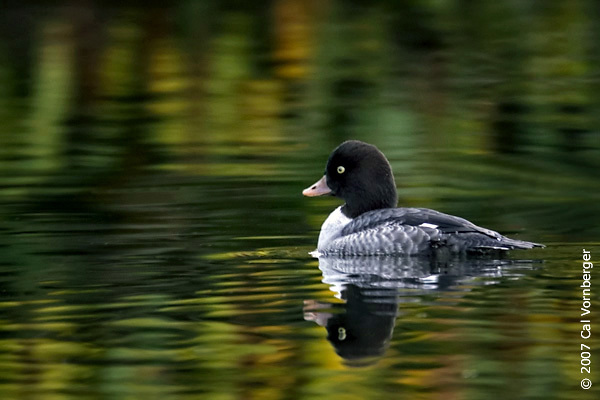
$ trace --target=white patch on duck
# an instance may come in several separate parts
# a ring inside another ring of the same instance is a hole
[[[318,249],[321,250],[325,249],[332,241],[340,237],[342,229],[353,220],[342,213],[342,206],[340,206],[332,212],[324,222],[321,228],[318,241]]]

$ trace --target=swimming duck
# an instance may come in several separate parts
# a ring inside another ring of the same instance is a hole
[[[374,146],[357,140],[349,140],[341,144],[330,154],[323,177],[301,193],[306,196],[332,195],[340,198],[346,202],[330,214],[323,224],[319,235],[317,251],[321,255],[372,255],[395,254],[411,255],[428,254],[440,249],[456,253],[499,251],[515,249],[528,249],[545,246],[536,243],[511,239],[491,230],[477,226],[465,219],[426,208],[397,208],[397,195],[395,183],[390,164],[382,152]]]

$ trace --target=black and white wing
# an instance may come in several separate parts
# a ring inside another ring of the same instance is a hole
[[[341,236],[332,243],[336,253],[343,254],[422,254],[437,248],[446,247],[454,252],[496,250],[525,249],[543,246],[535,243],[511,239],[501,235],[496,232],[476,225],[465,219],[429,209],[419,208],[392,208],[371,211],[363,214],[356,218],[346,225],[342,231]]]

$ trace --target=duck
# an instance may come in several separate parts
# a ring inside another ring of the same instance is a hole
[[[329,195],[342,199],[344,204],[336,208],[323,223],[319,234],[316,254],[320,256],[335,255],[361,256],[378,255],[420,255],[440,252],[451,253],[474,253],[503,252],[507,250],[545,247],[541,244],[508,238],[495,231],[478,226],[463,218],[430,209],[397,207],[397,190],[391,166],[384,154],[376,146],[357,140],[349,140],[340,144],[329,156],[323,177],[302,192],[303,196],[311,197]]]

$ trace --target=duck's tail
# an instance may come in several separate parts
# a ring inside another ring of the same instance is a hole
[[[483,250],[489,249],[502,250],[525,249],[540,248],[544,248],[545,245],[537,243],[508,238],[508,237],[501,236],[501,238],[495,239],[489,238],[492,240],[486,241],[474,247]]]

